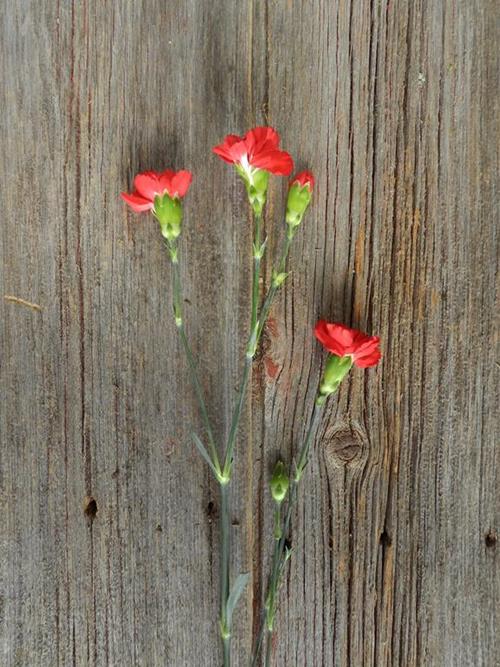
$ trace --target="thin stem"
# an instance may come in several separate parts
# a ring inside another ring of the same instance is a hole
[[[230,549],[230,529],[228,484],[220,484],[220,491],[221,506],[220,515],[220,535],[221,557],[220,580],[220,627],[223,644],[223,661],[224,667],[230,666],[230,628],[228,627],[227,608],[227,602],[229,594],[229,571]]]
[[[281,283],[273,280],[267,294],[259,316],[258,313],[260,266],[265,244],[261,244],[261,217],[257,215],[255,219],[254,241],[253,246],[254,259],[252,285],[251,316],[250,334],[246,350],[245,365],[236,403],[233,413],[228,441],[224,455],[222,476],[230,482],[236,437],[240,420],[254,356],[274,297]],[[226,528],[221,527],[221,576],[229,578],[229,546],[226,551],[222,543]],[[278,266],[278,274],[284,272],[291,242],[293,236],[288,228],[286,238]],[[230,651],[229,636],[225,637],[223,630],[224,650],[224,659],[230,660]],[[222,578],[221,582],[221,605],[225,595],[226,604],[229,591],[227,583]],[[221,524],[227,523],[227,531],[229,531],[229,515],[227,507],[225,511],[221,510]],[[227,494],[229,490],[225,485],[221,485],[221,493]],[[231,628],[227,628],[227,636]],[[225,585],[225,593],[222,589]]]
[[[254,653],[252,657],[251,663],[251,667],[256,667],[262,646],[267,627],[264,621],[264,614],[260,626],[258,635],[257,640],[255,644]]]
[[[265,667],[270,667],[271,663],[272,643],[271,638],[272,640],[272,632],[268,633],[268,638],[266,647],[265,662]]]
[[[260,263],[264,249],[261,243],[261,216],[256,214],[254,231],[253,254],[254,260],[253,267],[252,290],[250,333],[246,351],[245,365],[242,379],[240,385],[236,404],[233,414],[229,436],[224,457],[224,463],[223,476],[230,476],[236,437],[247,387],[249,379],[252,362],[256,349],[258,341],[257,336],[257,319],[259,295]]]
[[[227,638],[223,640],[223,663],[224,667],[229,667],[231,663],[230,648],[230,638]]]
[[[291,520],[298,493],[298,486],[307,463],[311,444],[319,423],[322,412],[323,403],[316,400],[306,436],[299,453],[299,458],[290,485],[287,508],[284,519],[281,525],[280,536],[275,543],[264,613],[262,618],[257,641],[255,646],[251,664],[255,666],[257,664],[263,641],[263,637],[267,633],[267,642],[265,658],[266,667],[270,665],[272,636],[278,591],[287,558],[285,551],[286,543],[289,533]]]
[[[230,433],[224,459],[224,465],[223,474],[226,478],[230,475],[232,466],[234,449],[236,440],[236,436],[242,411],[246,390],[248,383],[253,357],[247,355],[245,361],[243,376],[240,385],[237,401],[233,415]]]
[[[228,441],[224,455],[222,476],[228,482],[220,484],[221,494],[221,585],[221,631],[223,642],[223,658],[225,667],[230,666],[230,636],[231,630],[227,616],[227,605],[229,593],[230,567],[230,548],[229,535],[230,527],[229,504],[229,485],[231,477],[234,450],[238,428],[241,416],[253,359],[257,343],[257,324],[259,293],[260,266],[265,246],[261,242],[261,216],[256,214],[253,247],[253,269],[250,332],[246,352],[245,363],[236,403],[233,413]]]
[[[172,264],[173,294],[173,305],[175,321],[183,347],[188,363],[190,378],[192,384],[197,398],[200,410],[207,434],[209,443],[210,453],[216,470],[220,471],[220,465],[215,440],[210,422],[202,388],[200,382],[194,357],[186,336],[183,320],[181,275],[178,260],[178,249],[174,242],[169,243],[171,244],[166,244],[168,248]]]
[[[282,284],[273,280],[266,295],[259,317],[256,342],[258,343],[259,341],[275,296],[281,285]],[[274,273],[277,275],[285,273],[286,264],[293,235],[292,237],[287,229],[287,235],[284,242],[282,252],[277,269]]]
[[[251,321],[250,331],[253,332],[257,319],[257,315],[259,291],[260,269],[261,260],[264,249],[261,246],[261,216],[256,214],[255,218],[254,241],[253,245],[254,257],[254,263],[252,289]]]

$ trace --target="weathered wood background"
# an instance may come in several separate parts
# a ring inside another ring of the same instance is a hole
[[[319,315],[381,334],[385,359],[376,371],[355,372],[326,410],[295,524],[291,570],[282,592],[275,663],[281,666],[491,666],[500,664],[495,638],[499,625],[499,514],[497,429],[499,368],[495,355],[497,119],[498,5],[494,0],[142,1],[11,0],[1,3],[1,375],[0,664],[9,667],[91,665],[200,667],[220,665],[215,624],[217,601],[217,493],[189,440],[191,424],[200,425],[171,315],[169,266],[155,223],[129,214],[118,197],[138,170],[170,166],[194,170],[195,180],[187,201],[182,249],[188,334],[205,368],[204,380],[219,435],[226,435],[248,323],[251,227],[241,183],[209,150],[226,134],[269,122],[282,132],[284,146],[317,175],[316,199],[292,249],[293,275],[273,310],[238,443],[238,502],[233,515],[234,569],[251,572],[252,582],[236,616],[235,663],[244,666],[256,620],[271,531],[266,480],[277,452],[290,457],[311,411],[323,355],[310,332]],[[279,235],[285,183],[275,178],[267,214],[270,245],[266,263],[267,280]],[[39,304],[40,310],[4,298],[4,294]]]

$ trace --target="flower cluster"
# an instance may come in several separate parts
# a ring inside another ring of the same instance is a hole
[[[254,215],[253,268],[249,335],[247,343],[244,369],[226,444],[221,447],[214,436],[195,362],[184,328],[182,288],[180,280],[178,239],[182,232],[183,200],[192,182],[192,172],[166,170],[162,172],[148,171],[138,174],[134,180],[134,191],[120,195],[135,213],[150,211],[159,224],[172,264],[174,318],[187,359],[192,382],[205,427],[206,445],[198,435],[193,436],[195,445],[212,472],[220,490],[221,561],[219,626],[225,667],[230,664],[232,614],[249,576],[241,573],[231,581],[230,500],[238,428],[252,364],[274,297],[286,280],[288,258],[291,244],[311,203],[315,181],[311,171],[303,171],[292,177],[289,183],[284,216],[285,230],[282,250],[272,269],[270,284],[266,294],[261,300],[260,265],[265,252],[267,239],[263,238],[262,216],[266,201],[270,175],[291,176],[294,164],[291,155],[280,148],[280,137],[272,127],[255,127],[242,136],[228,135],[223,142],[213,148],[213,152],[225,162],[233,165],[237,174],[242,180]],[[319,320],[314,329],[315,336],[329,353],[319,382],[313,412],[306,437],[296,455],[294,465],[277,462],[270,480],[270,491],[276,506],[273,537],[275,545],[263,614],[264,622],[252,658],[252,665],[257,663],[265,631],[270,651],[279,586],[290,552],[287,541],[297,489],[307,464],[311,443],[316,434],[322,407],[330,396],[335,393],[353,366],[363,369],[375,366],[381,358],[379,339],[343,325]]]

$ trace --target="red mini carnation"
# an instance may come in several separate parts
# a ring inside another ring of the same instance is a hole
[[[262,169],[276,175],[289,175],[293,168],[293,161],[291,156],[278,148],[280,139],[279,134],[271,127],[257,127],[247,132],[243,138],[236,135],[228,135],[223,142],[212,149],[214,153],[230,164],[238,164],[247,174],[253,168]]]
[[[341,324],[329,323],[321,319],[316,325],[314,331],[316,337],[324,346],[328,351],[340,357],[350,356],[354,364],[361,368],[365,368],[375,366],[381,358],[381,353],[379,347],[380,339],[376,336],[369,336],[357,330],[353,329]]]
[[[289,187],[291,188],[293,185],[298,184],[302,189],[304,186],[308,186],[309,190],[312,191],[314,186],[314,177],[312,172],[306,170],[297,174],[291,179]]]
[[[141,212],[153,209],[155,197],[166,194],[173,199],[184,197],[188,190],[192,180],[192,175],[190,171],[183,170],[176,172],[168,169],[163,172],[148,171],[138,174],[134,180],[134,184],[135,190],[131,193],[122,192],[121,197],[134,211]]]

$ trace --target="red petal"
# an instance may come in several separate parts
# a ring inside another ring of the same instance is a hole
[[[241,137],[234,135],[227,135],[222,143],[216,146],[212,149],[214,153],[220,157],[227,162],[232,164],[240,158],[235,159],[231,150],[234,145],[242,141]]]
[[[357,355],[354,355],[354,364],[360,368],[366,368],[375,366],[379,361],[381,359],[382,355],[379,349],[372,349],[370,353],[365,356],[358,357]]]
[[[134,185],[139,195],[153,202],[156,194],[161,191],[160,180],[161,175],[153,171],[147,171],[136,176],[134,180]]]
[[[312,192],[314,185],[314,177],[311,171],[304,171],[295,175],[290,182],[290,186],[297,184],[303,187],[307,185]]]
[[[172,181],[175,175],[174,171],[170,169],[166,169],[159,175],[158,182],[158,193],[162,194],[166,191],[170,194],[171,191]]]
[[[135,192],[129,193],[122,192],[120,193],[123,200],[136,212],[142,212],[147,211],[153,208],[153,203],[147,199],[144,198]]]
[[[291,156],[286,152],[273,149],[253,156],[250,161],[251,165],[268,171],[273,174],[287,176],[293,171],[293,161]]]
[[[316,325],[314,331],[316,337],[324,346],[328,351],[341,357],[345,355],[345,347],[341,344],[340,344],[335,335],[335,329],[337,325],[328,323],[321,319]]]
[[[255,154],[265,150],[278,149],[280,138],[278,133],[272,127],[266,126],[262,126],[254,128],[247,132],[244,139],[250,154],[255,153]]]
[[[241,137],[237,135],[231,135],[231,134],[226,136],[224,142],[223,142],[226,146],[230,148],[230,147],[239,142],[243,140],[242,139]]]
[[[172,197],[176,195],[180,197],[184,197],[187,192],[192,181],[192,173],[186,170],[181,170],[174,175],[171,182],[171,190],[169,190],[169,193]]]
[[[361,368],[367,368],[376,365],[382,356],[379,347],[380,338],[373,336],[365,336],[364,334],[360,334],[359,338],[363,337],[363,341],[357,345],[353,355],[355,365]]]

